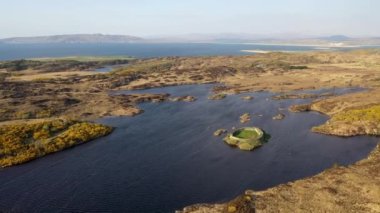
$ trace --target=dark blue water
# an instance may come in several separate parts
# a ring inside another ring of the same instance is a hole
[[[237,44],[217,44],[195,43],[165,43],[161,44],[157,43],[110,44],[0,44],[0,60],[11,60],[28,58],[49,57],[78,56],[119,56],[126,55],[141,58],[159,57],[168,56],[200,56],[223,55],[241,55],[254,54],[243,52],[241,50],[257,49],[271,51],[303,51],[314,50],[314,47],[302,46],[261,45]]]
[[[327,121],[327,117],[316,113],[291,113],[286,110],[282,111],[286,116],[285,120],[275,121],[271,118],[278,113],[280,108],[286,108],[292,104],[308,102],[312,100],[270,100],[273,94],[264,92],[250,94],[256,98],[251,101],[242,101],[239,95],[228,96],[225,100],[215,101],[207,99],[212,85],[198,85],[161,88],[138,92],[170,93],[174,95],[194,95],[199,99],[191,103],[149,103],[140,105],[146,112],[136,117],[117,117],[101,119],[100,122],[117,127],[111,135],[68,150],[53,154],[26,164],[0,170],[0,211],[30,212],[172,212],[187,205],[202,202],[219,202],[228,200],[248,189],[260,190],[282,183],[313,175],[320,172],[336,163],[346,165],[353,163],[367,156],[377,143],[378,138],[364,137],[341,138],[312,133],[309,128]],[[222,139],[212,135],[217,128],[241,127],[239,116],[246,112],[255,114],[247,125],[259,126],[271,135],[270,141],[262,147],[251,152],[241,151],[225,144]],[[336,89],[338,93],[352,92],[357,90],[344,90]]]

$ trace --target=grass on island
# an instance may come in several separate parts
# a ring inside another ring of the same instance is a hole
[[[257,131],[253,130],[241,129],[243,130],[239,130],[234,133],[233,136],[238,138],[245,139],[255,138],[259,137],[259,135]]]
[[[266,141],[264,140],[269,139],[263,131],[259,129],[254,127],[250,128],[251,127],[248,127],[237,130],[231,134],[227,135],[224,139],[224,141],[228,144],[232,146],[237,146],[240,150],[250,151],[256,148],[262,146]]]
[[[74,146],[109,134],[112,132],[112,128],[104,125],[86,122],[58,120],[52,120],[54,121],[49,121],[27,124],[20,124],[0,126],[0,167],[5,167],[24,163],[51,153],[57,152]]]

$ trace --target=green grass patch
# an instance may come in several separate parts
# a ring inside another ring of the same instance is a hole
[[[253,130],[241,129],[243,130],[239,130],[234,133],[233,136],[238,138],[245,139],[256,138],[260,135],[254,130]]]

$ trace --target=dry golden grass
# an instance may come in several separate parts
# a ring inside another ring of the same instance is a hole
[[[46,80],[63,79],[67,79],[72,77],[81,76],[87,76],[92,75],[99,74],[98,72],[86,71],[77,71],[57,72],[50,72],[46,73],[32,72],[21,71],[23,72],[16,73],[19,75],[13,75],[7,79],[10,81],[42,81]]]

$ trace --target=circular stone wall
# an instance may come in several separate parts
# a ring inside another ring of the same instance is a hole
[[[256,127],[246,127],[237,130],[232,133],[228,134],[224,139],[224,141],[228,144],[232,146],[236,146],[240,149],[249,151],[262,145],[263,143],[264,132],[260,129]]]

